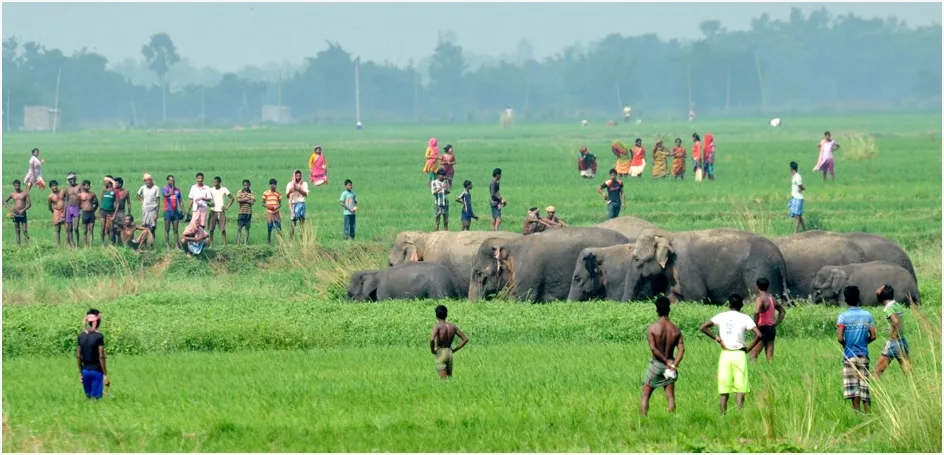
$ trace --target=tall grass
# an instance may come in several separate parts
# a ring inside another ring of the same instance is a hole
[[[874,159],[878,152],[878,148],[874,137],[868,134],[854,133],[847,136],[845,141],[846,143],[842,150],[845,157],[855,161],[866,161]]]

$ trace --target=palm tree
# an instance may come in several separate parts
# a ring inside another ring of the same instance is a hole
[[[179,62],[180,58],[171,39],[167,33],[159,33],[151,36],[149,43],[142,47],[142,53],[148,64],[149,69],[159,76],[162,92],[162,122],[166,122],[166,75],[171,66]]]

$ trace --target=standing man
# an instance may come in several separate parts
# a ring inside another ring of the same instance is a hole
[[[507,205],[507,201],[500,195],[500,182],[502,175],[502,170],[496,167],[493,171],[493,179],[489,185],[490,195],[490,203],[493,222],[493,231],[498,231],[502,222],[501,215],[501,209]]]
[[[457,326],[446,321],[448,310],[444,305],[440,305],[435,308],[435,313],[437,318],[437,322],[434,326],[430,340],[430,348],[433,355],[436,356],[436,365],[441,379],[447,379],[452,377],[453,369],[453,354],[458,351],[467,344],[468,338]],[[460,337],[460,343],[453,349],[452,344],[456,335]]]
[[[448,198],[445,196],[449,189],[449,183],[445,180],[446,172],[442,169],[437,170],[437,178],[430,182],[431,190],[434,200],[434,232],[439,231],[440,219],[441,217],[443,222],[445,231],[448,231],[449,203]]]
[[[84,240],[87,247],[91,246],[94,235],[95,221],[95,212],[99,207],[99,202],[95,193],[91,191],[90,186],[91,182],[87,179],[82,182],[81,191],[79,195],[80,201],[81,217],[81,221],[84,228]],[[75,239],[78,241],[78,237]]]
[[[794,233],[798,233],[801,229],[805,231],[806,229],[803,217],[804,198],[803,191],[805,191],[805,187],[803,184],[802,176],[798,173],[798,163],[794,161],[790,161],[790,167],[792,176],[791,183],[791,198],[788,205],[789,209],[789,213],[792,218],[796,219],[796,223]]]
[[[246,234],[245,244],[248,245],[252,214],[252,206],[255,202],[255,198],[251,191],[251,181],[245,178],[242,183],[242,188],[237,195],[236,200],[238,204],[237,235],[237,245],[240,244],[243,229],[245,228]]]
[[[213,201],[213,205],[209,217],[209,240],[208,245],[213,245],[214,230],[219,226],[224,246],[227,242],[226,233],[226,212],[231,206],[234,203],[235,199],[227,188],[221,186],[221,177],[217,176],[213,178],[213,187],[209,190]],[[224,198],[229,197],[229,203],[224,206]]]
[[[62,225],[65,221],[65,193],[59,190],[58,183],[55,179],[50,182],[51,192],[47,199],[49,209],[52,214],[52,223],[56,231],[57,247],[61,247],[61,229]],[[68,243],[71,247],[71,242]]]
[[[656,300],[655,304],[658,317],[658,321],[648,326],[647,333],[648,342],[652,355],[648,368],[643,378],[642,394],[640,406],[640,411],[643,416],[647,415],[649,407],[649,400],[653,391],[657,388],[663,387],[665,390],[669,412],[674,412],[676,407],[674,391],[674,385],[678,377],[677,370],[682,360],[685,350],[683,336],[678,326],[673,323],[669,317],[671,304],[667,297],[660,295]],[[678,359],[674,358],[676,347],[678,348]]]
[[[907,340],[903,333],[903,323],[904,309],[902,305],[894,300],[894,290],[892,286],[885,284],[877,292],[878,300],[884,303],[883,313],[890,325],[888,339],[881,353],[875,372],[876,379],[878,379],[889,365],[892,359],[896,359],[906,374],[910,373],[909,348]]]
[[[741,312],[743,305],[743,298],[736,293],[729,296],[729,311],[720,313],[702,325],[701,329],[703,333],[712,338],[721,346],[722,351],[719,359],[718,374],[718,388],[720,396],[720,407],[722,416],[726,413],[728,400],[731,393],[735,393],[738,408],[743,408],[745,395],[750,392],[746,353],[753,350],[760,340],[761,334],[752,318]],[[745,333],[749,329],[756,335],[751,345],[745,349]],[[709,328],[719,326],[719,336],[714,335]]]
[[[104,187],[102,193],[99,215],[102,220],[101,235],[101,245],[106,246],[106,232],[109,240],[112,240],[111,231],[115,213],[115,192],[114,188],[115,180],[108,174],[104,179]]]
[[[141,225],[149,230],[154,238],[156,239],[155,233],[156,227],[157,216],[161,191],[154,183],[152,175],[146,172],[143,176],[144,185],[139,188],[137,192],[138,199],[141,204]]]
[[[760,295],[755,300],[755,312],[753,318],[758,327],[761,334],[761,342],[757,344],[756,348],[750,351],[750,358],[754,362],[762,349],[766,350],[766,355],[768,362],[772,361],[774,356],[774,344],[776,336],[776,327],[782,323],[786,312],[783,306],[772,296],[768,293],[769,285],[769,279],[762,277],[756,280],[756,288]],[[774,318],[775,311],[777,314],[776,321]]]
[[[833,182],[835,181],[834,166],[834,151],[839,150],[840,146],[837,142],[832,140],[830,131],[826,131],[823,138],[818,145],[819,153],[817,164],[813,169],[813,171],[821,170],[823,175],[823,181],[826,181],[827,172],[829,173]]]
[[[116,208],[112,228],[109,234],[112,244],[121,244],[120,236],[124,225],[126,214],[132,210],[130,195],[129,191],[123,188],[123,179],[117,176],[114,181]]]
[[[175,177],[169,174],[166,179],[167,185],[162,188],[163,206],[163,214],[165,230],[165,247],[170,250],[170,230],[173,226],[175,247],[180,247],[178,229],[180,220],[184,218],[180,206],[182,199],[182,194],[179,188],[175,187]]]
[[[290,238],[294,239],[295,229],[296,222],[298,223],[300,232],[303,232],[306,218],[306,197],[309,192],[308,183],[303,180],[301,171],[296,169],[292,180],[287,184],[285,197],[290,201],[291,222]]]
[[[478,218],[474,213],[472,206],[471,194],[470,193],[473,185],[470,180],[465,180],[463,183],[464,190],[456,200],[457,202],[461,202],[463,205],[461,216],[461,231],[467,231],[470,229],[471,221]]]
[[[870,411],[869,364],[868,345],[876,339],[876,331],[873,318],[870,313],[859,308],[860,298],[859,289],[855,286],[847,286],[843,291],[845,300],[850,309],[839,315],[837,320],[838,336],[838,341],[843,347],[843,384],[844,398],[852,400],[853,409],[860,412],[860,405],[866,413]]]
[[[79,193],[81,192],[81,188],[76,182],[77,177],[74,171],[67,174],[67,187],[65,191],[65,199],[66,203],[65,212],[65,221],[67,229],[67,245],[71,247],[77,247],[80,243],[80,232],[79,227],[81,223],[81,214]]]
[[[609,171],[610,179],[606,181],[598,187],[597,191],[603,198],[606,202],[607,206],[608,215],[610,219],[618,217],[622,206],[625,202],[625,197],[623,189],[623,182],[617,179],[617,170],[614,168]],[[603,193],[605,189],[607,192]]]
[[[27,243],[30,241],[28,230],[27,211],[31,206],[31,202],[28,192],[22,191],[20,180],[14,180],[12,183],[14,191],[4,201],[4,206],[12,212],[12,218],[16,233],[17,243],[21,247],[21,229]],[[13,207],[11,208],[8,203],[11,200],[13,200]]]
[[[353,185],[351,179],[346,179],[344,182],[345,189],[340,196],[340,204],[343,209],[343,236],[344,240],[355,239],[356,218],[356,214],[358,207],[357,195],[353,191]]]
[[[207,224],[209,203],[213,200],[213,196],[208,187],[204,185],[204,174],[201,172],[196,174],[196,183],[192,186],[188,195],[190,202],[188,210],[188,216],[196,217],[200,226],[206,228]],[[196,205],[196,210],[193,209]]]
[[[282,197],[281,193],[277,191],[277,180],[273,178],[269,180],[270,189],[265,191],[262,195],[264,207],[266,208],[268,236],[268,243],[271,244],[271,234],[274,228],[278,230],[278,234],[280,239],[282,238],[282,230],[280,212],[282,201]]]
[[[29,161],[28,172],[24,178],[27,188],[27,192],[29,192],[35,183],[41,189],[45,189],[46,185],[42,177],[42,171],[41,167],[46,161],[39,159],[39,154],[40,152],[38,148],[34,148],[31,153],[33,153]]]
[[[104,350],[104,336],[98,331],[102,321],[99,311],[91,308],[83,322],[83,331],[79,334],[76,354],[80,377],[87,399],[100,399],[103,394],[103,387],[110,387],[110,382],[107,376],[106,357]]]

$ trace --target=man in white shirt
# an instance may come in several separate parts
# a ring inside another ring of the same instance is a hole
[[[226,234],[226,212],[236,200],[227,188],[221,186],[221,177],[217,176],[213,180],[213,187],[208,190],[212,196],[213,205],[209,214],[208,226],[209,236],[209,240],[208,245],[213,245],[215,228],[219,227],[222,237],[222,244],[226,245],[227,241]],[[229,198],[229,204],[224,204],[226,196]]]
[[[791,198],[788,204],[790,216],[796,219],[795,234],[799,232],[801,228],[804,232],[806,229],[803,217],[804,195],[805,187],[803,184],[802,176],[798,173],[798,162],[792,161],[790,166],[792,177],[791,186]]]
[[[209,203],[214,198],[208,187],[203,184],[204,180],[204,173],[196,173],[196,182],[191,188],[187,198],[191,201],[188,210],[188,216],[191,215],[197,218],[200,226],[205,228],[207,223],[207,212]]]
[[[747,352],[752,351],[761,339],[761,334],[753,319],[740,311],[743,306],[743,298],[737,294],[732,294],[729,298],[729,311],[720,313],[702,325],[701,331],[719,343],[722,349],[719,360],[718,375],[718,388],[720,396],[721,415],[725,414],[730,393],[735,393],[738,408],[743,408],[745,394],[750,392],[747,367]],[[754,339],[749,347],[745,346],[745,333],[749,329],[755,334]],[[709,329],[714,326],[720,327],[718,337]]]
[[[289,200],[290,204],[291,222],[290,238],[294,238],[295,227],[298,222],[300,231],[304,227],[306,216],[306,197],[309,192],[308,183],[303,179],[301,170],[296,169],[292,180],[287,184],[284,197]]]
[[[141,186],[137,192],[137,196],[141,204],[142,213],[141,220],[141,226],[148,228],[153,236],[156,226],[157,216],[159,201],[161,194],[160,188],[155,185],[151,174],[147,173],[142,176],[145,184]]]
[[[32,155],[29,161],[28,171],[24,179],[28,193],[35,183],[41,189],[45,189],[46,185],[42,177],[42,170],[41,166],[46,161],[39,158],[39,148],[34,148],[31,153]]]

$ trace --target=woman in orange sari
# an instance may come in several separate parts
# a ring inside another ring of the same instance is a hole
[[[693,167],[693,171],[696,176],[696,180],[698,180],[698,174],[700,173],[702,165],[702,150],[701,137],[696,133],[692,133],[693,146],[692,151]]]
[[[312,154],[309,160],[308,166],[310,170],[310,180],[314,186],[327,185],[328,183],[328,179],[326,170],[327,166],[325,158],[323,154],[322,148],[320,145],[316,145]]]
[[[617,173],[617,176],[621,178],[628,176],[630,171],[631,162],[629,154],[629,149],[620,141],[614,141],[612,145],[612,151],[616,158],[616,163],[614,167]]]
[[[681,138],[676,138],[675,142],[675,146],[672,151],[673,159],[673,167],[672,172],[676,180],[677,179],[684,179],[686,161],[687,157],[686,155],[687,151],[683,146]]]
[[[646,151],[642,144],[641,138],[636,138],[634,146],[632,150],[632,158],[630,166],[630,177],[639,177],[644,171],[646,163],[645,156]]]
[[[431,138],[428,143],[428,147],[425,154],[426,162],[423,171],[427,176],[430,182],[436,178],[436,174],[438,170],[438,163],[439,157],[438,146],[438,142],[436,138]]]

